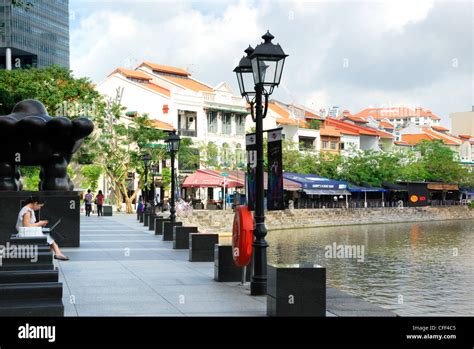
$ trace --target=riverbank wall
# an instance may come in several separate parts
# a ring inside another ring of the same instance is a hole
[[[267,230],[277,230],[332,226],[366,224],[396,223],[474,219],[474,209],[470,209],[466,206],[455,206],[429,207],[379,208],[330,209],[299,209],[279,211],[265,211]],[[194,210],[193,212],[178,218],[184,225],[197,226],[200,232],[231,232],[234,214],[232,210]]]

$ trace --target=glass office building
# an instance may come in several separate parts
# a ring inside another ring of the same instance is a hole
[[[0,0],[0,69],[10,68],[15,69],[31,67],[43,67],[55,64],[69,68],[69,0],[35,0],[32,7],[28,9],[11,6],[11,0]]]

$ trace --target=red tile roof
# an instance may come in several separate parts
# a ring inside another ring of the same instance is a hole
[[[305,110],[305,115],[303,116],[307,119],[316,119],[321,120],[325,119],[323,117],[319,115],[314,113],[307,110]]]
[[[290,114],[289,111],[278,104],[274,102],[269,102],[268,104],[268,108],[279,115],[283,118],[289,118]]]
[[[320,136],[325,136],[340,137],[341,135],[341,131],[337,128],[333,126],[325,125],[324,125],[320,127]]]
[[[459,135],[459,138],[465,139],[469,139],[474,138],[472,136],[463,134],[464,135]]]
[[[356,116],[366,118],[370,116],[375,119],[392,118],[398,118],[403,119],[413,117],[429,117],[433,120],[438,120],[441,118],[429,111],[422,108],[415,108],[415,110],[405,107],[392,107],[388,108],[367,108],[354,115]]]
[[[363,126],[356,125],[340,120],[329,118],[327,118],[325,122],[328,125],[336,126],[338,129],[350,131],[360,135],[377,136],[383,138],[388,138],[393,139],[394,137],[392,134],[382,131],[367,127]]]
[[[435,126],[431,126],[431,128],[437,131],[448,131],[450,130],[442,126],[433,125]]]
[[[145,73],[144,72],[132,70],[120,67],[116,69],[109,75],[109,76],[116,73],[120,73],[120,74],[125,76],[126,77],[142,80],[146,80],[147,81],[152,80],[152,77]]]
[[[153,127],[160,130],[171,131],[175,130],[175,128],[173,126],[173,125],[167,123],[156,119],[154,119],[150,120],[150,122]]]
[[[394,129],[394,126],[390,123],[386,121],[380,121],[379,124],[382,128],[389,129]]]
[[[438,139],[442,140],[445,144],[450,145],[458,145],[462,142],[459,139],[453,136],[449,136],[445,134],[440,133],[429,129],[424,129],[423,131],[427,134],[437,139]]]
[[[153,83],[146,83],[141,85],[145,86],[147,88],[160,93],[167,96],[168,97],[170,97],[170,90]]]
[[[191,74],[185,70],[180,68],[170,66],[162,65],[147,61],[144,62],[139,65],[142,66],[147,66],[153,70],[157,72],[161,72],[165,73],[178,75],[185,76],[190,76]]]
[[[184,88],[198,92],[202,91],[205,92],[213,92],[212,88],[206,85],[191,78],[184,77],[180,77],[165,75],[161,76],[160,77],[179,85]]]
[[[423,133],[424,134],[402,134],[402,141],[403,141],[410,145],[415,145],[423,141],[424,140],[432,140],[435,138],[427,134]]]

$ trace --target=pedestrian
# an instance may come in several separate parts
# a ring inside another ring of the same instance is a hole
[[[101,190],[100,189],[97,195],[95,200],[96,202],[97,208],[97,212],[98,216],[103,216],[103,210],[102,212],[103,202],[104,196]]]
[[[87,194],[86,194],[84,199],[85,203],[85,206],[86,216],[90,216],[92,208],[92,202],[93,196],[90,189],[88,189]]]
[[[137,211],[139,213],[145,212],[144,211],[144,203],[141,195],[138,200]]]
[[[45,201],[40,198],[41,197],[33,196],[26,200],[25,205],[20,211],[18,215],[16,228],[19,233],[21,227],[43,227],[48,224],[48,220],[41,220],[36,223],[36,217],[34,211],[40,210],[44,205]],[[54,253],[54,258],[60,260],[65,261],[69,260],[69,257],[65,256],[61,251],[58,245],[51,236],[50,234],[46,234],[47,242],[51,249]]]

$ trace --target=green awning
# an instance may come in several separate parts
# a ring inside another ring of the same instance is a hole
[[[237,109],[227,107],[217,106],[206,106],[205,108],[209,110],[221,111],[235,113],[246,114],[250,114],[247,110]]]

